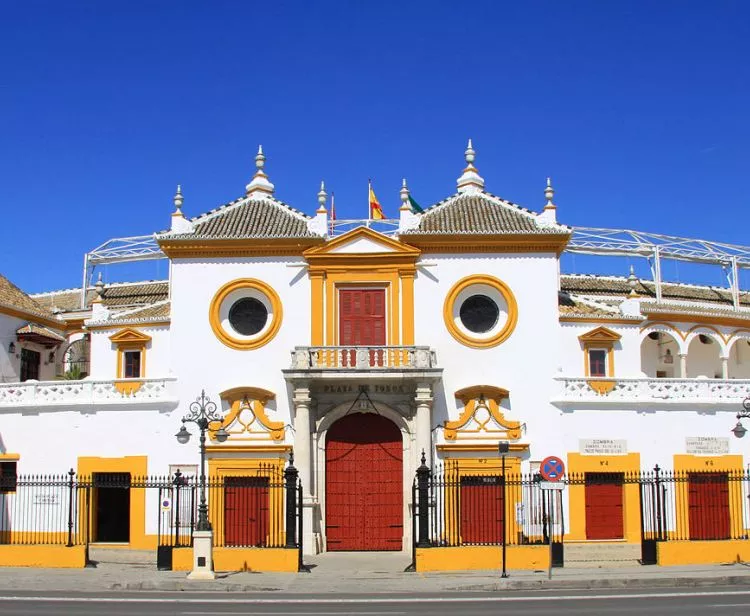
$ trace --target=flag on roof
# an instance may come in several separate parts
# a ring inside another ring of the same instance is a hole
[[[372,184],[368,182],[369,188],[369,218],[373,220],[382,220],[386,218],[384,214],[381,206],[372,188]]]
[[[419,213],[423,213],[424,211],[422,207],[409,195],[408,200],[410,206],[411,212],[416,214]]]

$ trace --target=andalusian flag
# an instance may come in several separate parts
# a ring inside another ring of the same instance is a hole
[[[368,182],[369,190],[369,207],[370,211],[369,218],[373,220],[381,220],[386,219],[381,206],[372,188],[372,184]]]
[[[408,201],[410,206],[411,212],[415,214],[419,213],[423,213],[423,209],[409,194]]]

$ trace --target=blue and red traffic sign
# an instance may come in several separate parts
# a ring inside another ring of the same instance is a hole
[[[540,473],[543,479],[547,481],[560,481],[565,473],[565,467],[563,461],[559,458],[555,456],[550,456],[541,461],[540,468]]]

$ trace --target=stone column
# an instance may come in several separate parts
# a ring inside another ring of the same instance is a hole
[[[431,431],[432,420],[431,417],[431,412],[433,400],[431,383],[420,383],[417,385],[415,398],[416,408],[416,420],[415,424],[416,440],[416,460],[420,459],[422,451],[424,451],[426,460],[426,465],[430,468],[432,454]]]
[[[727,357],[721,357],[721,363],[722,379],[728,379],[729,377],[729,366],[728,368],[729,358]]]
[[[313,497],[312,447],[310,409],[312,401],[308,383],[295,385],[293,397],[294,411],[294,443],[295,465],[298,470],[303,492],[303,550],[305,554],[317,554],[317,543],[313,530],[313,521],[315,510],[315,503]]]
[[[687,354],[681,353],[679,356],[679,371],[678,378],[687,378]]]

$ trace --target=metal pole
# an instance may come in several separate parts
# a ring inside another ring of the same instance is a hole
[[[182,475],[179,469],[176,469],[174,483],[176,487],[175,504],[175,545],[179,547],[180,545],[180,498],[181,476]]]
[[[201,466],[200,489],[200,498],[198,523],[196,529],[198,531],[211,531],[211,525],[208,519],[208,515],[206,495],[206,487],[205,464],[206,451],[205,444],[206,439],[205,434],[207,426],[207,422],[199,420],[198,425],[200,429],[200,446]]]
[[[508,577],[506,569],[506,530],[507,526],[506,521],[507,508],[506,495],[507,494],[506,487],[506,464],[505,466],[506,459],[505,454],[502,454],[502,532],[502,571],[501,578],[506,578]]]
[[[69,476],[69,492],[68,515],[68,538],[67,547],[73,547],[73,502],[74,480],[75,471],[71,468],[68,474]]]
[[[426,456],[423,450],[421,458],[421,464],[417,470],[418,501],[419,533],[417,547],[430,547],[429,534],[428,530],[429,526],[429,492],[430,470],[426,465]]]
[[[551,496],[551,490],[546,490],[547,494],[548,509],[549,539],[549,556],[548,575],[548,579],[551,579],[552,575],[553,546],[553,502]]]

